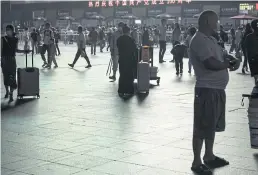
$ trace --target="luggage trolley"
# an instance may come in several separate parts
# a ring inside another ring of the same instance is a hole
[[[146,61],[149,62],[150,66],[150,80],[156,80],[158,86],[160,83],[160,77],[157,76],[158,71],[157,67],[154,67],[153,64],[153,47],[151,46],[140,46],[138,54],[138,62],[142,61],[142,49],[148,49],[149,51],[149,59],[144,61]]]

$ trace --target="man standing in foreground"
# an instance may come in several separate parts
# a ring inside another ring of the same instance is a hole
[[[117,40],[121,35],[122,37],[124,24],[125,23],[121,22],[118,25],[118,30],[113,33],[110,44],[111,58],[113,62],[113,75],[108,78],[111,79],[114,81],[116,80],[116,74],[118,67],[118,63],[119,55],[117,45]]]
[[[190,44],[190,58],[194,68],[196,76],[194,107],[193,146],[194,158],[191,170],[198,174],[212,174],[211,169],[229,165],[229,162],[214,155],[213,148],[215,136],[215,132],[221,132],[225,130],[225,110],[226,98],[225,89],[229,80],[228,68],[230,67],[229,61],[224,58],[222,48],[217,43],[216,39],[211,36],[217,31],[218,15],[213,11],[203,11],[198,20],[199,30],[193,37]],[[205,144],[205,153],[203,158],[204,164],[202,163],[201,156],[201,151],[204,140]]]

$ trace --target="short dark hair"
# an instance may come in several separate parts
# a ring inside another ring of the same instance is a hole
[[[44,24],[46,25],[44,26],[50,26],[50,23],[48,22]]]
[[[192,37],[196,32],[197,31],[195,27],[191,27],[189,30],[189,33]]]
[[[12,25],[7,25],[6,28],[6,30],[12,30],[14,33],[14,26]]]
[[[124,34],[128,34],[130,32],[130,28],[126,25],[124,25],[123,28],[123,32]]]
[[[118,25],[118,27],[124,27],[125,24],[123,22],[119,22]]]
[[[81,31],[83,30],[82,26],[78,26],[78,30],[82,30]]]

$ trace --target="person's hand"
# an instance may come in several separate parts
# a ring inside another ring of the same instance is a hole
[[[233,57],[233,55],[230,61],[229,59],[229,70],[232,71],[236,71],[240,66],[240,60],[236,58]]]

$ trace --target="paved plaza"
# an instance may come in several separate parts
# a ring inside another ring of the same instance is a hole
[[[159,66],[160,86],[156,86],[156,81],[153,82],[148,96],[136,96],[126,101],[119,98],[117,94],[118,82],[110,82],[106,74],[110,56],[109,52],[100,53],[98,47],[96,56],[89,55],[93,68],[85,69],[86,64],[85,60],[81,58],[73,69],[68,68],[67,63],[72,63],[76,50],[76,45],[60,46],[62,55],[56,58],[60,68],[48,70],[40,69],[40,99],[17,101],[8,106],[8,100],[3,99],[4,91],[2,82],[2,119],[1,124],[2,138],[1,151],[2,155],[1,162],[2,175],[91,175],[193,175],[190,169],[193,157],[191,140],[192,136],[193,110],[193,97],[195,77],[187,74],[187,59],[184,60],[184,75],[176,78],[174,64],[168,62],[172,57],[169,52],[172,46],[168,45],[165,57],[166,63],[158,65],[158,49],[154,50],[155,65]],[[226,167],[214,170],[214,175],[258,175],[258,150],[251,149],[250,145],[247,113],[248,99],[245,100],[245,107],[241,106],[242,93],[249,93],[253,86],[253,79],[248,75],[243,75],[239,71],[230,73],[230,80],[227,90],[227,107],[226,111],[227,123],[226,131],[216,136],[215,153],[229,161],[230,165]],[[25,62],[24,55],[18,55],[17,60],[18,67],[23,67]],[[41,67],[42,63],[40,56],[35,55],[35,66]],[[86,51],[90,53],[89,46]]]

